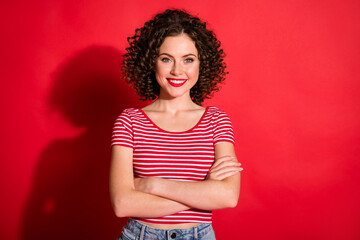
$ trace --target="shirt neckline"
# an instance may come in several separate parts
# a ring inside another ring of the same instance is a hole
[[[204,108],[206,109],[205,110],[198,122],[197,121],[196,125],[187,130],[183,131],[176,132],[172,131],[168,131],[161,128],[151,120],[145,112],[140,108],[139,109],[139,110],[146,119],[159,130],[163,132],[174,134],[185,133],[193,131],[202,121],[206,115],[209,109],[209,106],[208,106]]]

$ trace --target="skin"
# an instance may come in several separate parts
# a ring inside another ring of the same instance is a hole
[[[191,208],[210,210],[235,207],[237,203],[240,191],[240,173],[242,169],[236,158],[233,144],[228,142],[220,142],[215,147],[215,162],[209,171],[207,178],[200,182],[183,182],[153,177],[149,178],[134,178],[133,171],[133,150],[122,146],[113,146],[110,174],[110,193],[115,212],[118,217],[143,217],[154,218],[168,215]],[[156,78],[160,86],[160,94],[158,99],[142,109],[157,126],[167,131],[176,132],[185,131],[195,126],[205,112],[204,108],[192,102],[190,95],[190,90],[195,84],[198,78],[200,62],[195,44],[185,33],[177,36],[167,37],[159,49],[159,54],[154,67]],[[185,224],[147,224],[150,226],[163,229],[188,228],[198,224],[196,223],[187,223]],[[174,87],[169,83],[168,78],[175,79],[186,79],[185,84],[180,87]]]

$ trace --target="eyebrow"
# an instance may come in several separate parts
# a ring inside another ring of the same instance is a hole
[[[198,57],[194,54],[191,53],[187,54],[181,57],[186,57],[191,56]],[[171,57],[175,58],[170,54],[166,53],[160,53],[159,56],[164,55]]]

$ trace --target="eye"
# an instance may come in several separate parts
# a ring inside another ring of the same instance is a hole
[[[186,58],[185,61],[186,63],[190,63],[194,62],[194,59],[192,58]]]
[[[160,57],[160,61],[165,62],[171,62],[171,59],[166,57],[162,57],[161,59]]]

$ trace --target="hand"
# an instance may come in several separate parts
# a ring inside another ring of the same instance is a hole
[[[240,167],[241,165],[242,164],[237,161],[236,157],[230,156],[225,156],[216,160],[212,167],[210,168],[206,178],[206,180],[222,180],[233,175],[234,175],[243,170],[244,169]]]
[[[152,177],[148,178],[135,178],[134,181],[135,190],[147,193],[151,193],[153,188],[154,188],[156,179],[155,177]]]

